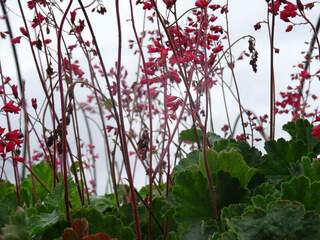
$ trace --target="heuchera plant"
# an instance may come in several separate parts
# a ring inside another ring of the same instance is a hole
[[[1,0],[0,43],[10,44],[16,72],[6,72],[4,60],[0,59],[0,115],[0,239],[61,239],[65,240],[122,239],[210,239],[214,240],[291,239],[320,239],[320,126],[318,82],[320,78],[320,47],[319,38],[320,18],[315,24],[309,15],[319,10],[319,1],[270,0],[260,1],[266,10],[266,18],[256,23],[249,23],[255,31],[267,31],[270,55],[269,63],[261,64],[257,40],[253,35],[244,35],[233,42],[230,31],[230,4],[228,0],[194,0],[186,11],[181,13],[179,8],[185,3],[181,0],[127,0],[129,16],[123,15],[124,2],[117,0],[106,2],[95,0],[88,4],[81,1],[61,1],[35,0],[13,2]],[[275,59],[280,50],[275,47],[277,36],[275,28],[284,24],[285,33],[293,32],[298,28],[305,28],[311,31],[311,39],[306,39],[307,50],[302,53],[302,61],[296,65],[286,89],[276,89],[277,79]],[[247,70],[256,73],[264,67],[269,73],[269,112],[257,114],[245,106],[237,71],[240,61],[248,62]],[[93,18],[103,19],[110,11],[114,11],[116,32],[107,33],[117,40],[115,62],[109,69],[105,63],[107,57],[96,35],[100,31],[92,22]],[[124,19],[129,19],[132,36],[127,45],[137,60],[137,70],[132,74],[132,66],[124,66]],[[23,71],[21,49],[29,48],[32,65],[32,77],[37,83],[32,87]],[[276,137],[276,117],[283,115],[291,120],[282,128],[290,137],[286,139]],[[223,107],[225,123],[217,128],[214,123],[216,108]],[[237,117],[233,119],[228,104],[228,95],[234,100]],[[214,93],[220,89],[222,96],[218,103],[213,101]],[[141,187],[137,181],[142,173],[147,183]],[[107,188],[103,196],[96,193],[101,184]],[[106,168],[97,170],[97,161],[105,161]],[[98,174],[106,175],[106,184],[98,181]],[[143,20],[143,29],[138,29],[137,19]],[[236,58],[236,48],[239,44],[243,50]]]

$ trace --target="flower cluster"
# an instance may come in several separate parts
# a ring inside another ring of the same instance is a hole
[[[21,144],[23,143],[23,134],[19,131],[21,130],[13,130],[5,133],[6,129],[0,127],[0,153],[2,158],[5,159],[8,153],[12,153],[13,155],[12,159],[15,161],[24,162],[24,159],[20,156],[19,156]]]

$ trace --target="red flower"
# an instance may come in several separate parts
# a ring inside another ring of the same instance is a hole
[[[168,95],[165,101],[165,104],[168,109],[173,113],[175,113],[177,109],[178,109],[180,105],[183,105],[183,100],[175,96]]]
[[[304,79],[308,79],[312,76],[311,75],[308,71],[304,70],[300,72],[300,76]]]
[[[19,113],[20,109],[21,110],[19,106],[13,104],[15,103],[13,101],[9,101],[6,105],[5,103],[5,107],[4,105],[1,110],[6,112],[9,113],[15,113],[15,114]]]
[[[312,136],[320,141],[320,125],[316,125],[318,126],[314,126],[312,130]]]
[[[36,3],[34,0],[31,0],[27,2],[28,7],[29,9],[33,9],[35,7]]]
[[[32,104],[32,106],[36,111],[37,107],[37,99],[36,98],[32,98],[31,100]]]
[[[83,30],[85,26],[85,24],[84,20],[79,20],[79,25],[76,26],[75,31],[76,33],[80,34]]]
[[[181,81],[181,79],[178,73],[176,72],[178,71],[169,71],[167,75],[171,81],[173,81],[177,83],[180,83]]]
[[[53,41],[50,39],[46,39],[42,42],[45,44],[49,44]]]
[[[106,129],[108,133],[112,131],[114,128],[113,126],[108,125],[107,124]]]
[[[64,68],[67,70],[71,71],[77,76],[80,78],[82,77],[84,73],[81,69],[79,63],[78,65],[76,60],[74,63],[70,63],[67,58],[64,58],[63,63]]]
[[[263,130],[263,126],[261,125],[259,125],[255,127],[255,130],[259,132],[262,132]]]
[[[223,32],[223,28],[220,26],[212,26],[211,25],[210,30],[216,32],[214,33],[218,33],[222,34]]]
[[[272,4],[273,3],[269,3],[269,11],[274,14],[277,15],[281,4],[282,3],[281,0],[277,0]]]
[[[207,7],[209,3],[208,2],[207,0],[198,0],[195,2],[195,6],[200,7],[198,8],[203,8]]]
[[[154,5],[150,2],[143,2],[143,10],[151,10],[153,6]]]
[[[45,155],[41,152],[35,151],[32,157],[33,162],[34,161],[38,161],[42,159],[41,158]]]
[[[13,85],[11,87],[12,93],[16,99],[17,97],[18,99],[18,94],[17,85]]]
[[[12,38],[11,41],[12,44],[19,44],[21,40],[21,36],[17,36],[19,37]]]
[[[34,18],[32,22],[32,28],[35,28],[42,23],[45,19],[45,18],[41,13],[37,13],[37,14]]]
[[[21,132],[17,129],[10,132],[8,132],[4,135],[4,139],[7,141],[11,141],[15,143],[16,144],[20,144],[22,143],[22,139],[21,141],[20,139],[22,135]]]
[[[76,11],[71,11],[70,14],[71,17],[70,18],[71,23],[74,24],[76,16]]]
[[[259,30],[261,27],[261,23],[259,22],[255,24],[254,27],[255,31]]]
[[[215,35],[209,34],[207,36],[208,40],[217,41],[218,40],[220,36],[219,35]]]
[[[21,27],[20,26],[20,31],[24,36],[29,37],[29,33],[28,32],[25,28]]]
[[[247,138],[245,134],[241,134],[236,136],[236,140],[239,142],[245,142]]]
[[[25,159],[23,157],[19,156],[15,156],[11,159],[14,161],[24,163],[25,161]]]
[[[20,147],[20,145],[23,141],[21,139],[23,135],[22,135],[20,131],[16,129],[17,130],[14,130],[5,134],[0,143],[0,153],[7,153],[11,152],[15,150],[16,146]]]
[[[11,80],[11,78],[9,77],[5,77],[4,80],[5,80],[4,83],[5,84],[9,83]]]
[[[288,2],[286,6],[285,6],[283,11],[281,11],[280,16],[280,18],[284,21],[289,22],[289,17],[290,17],[294,18],[297,14],[296,9],[297,11],[297,6],[289,2]]]
[[[163,1],[166,5],[168,9],[170,8],[175,4],[176,0],[163,0]]]
[[[9,141],[6,146],[6,152],[10,152],[14,150],[16,145],[15,142],[11,141]]]
[[[229,126],[226,124],[224,125],[223,126],[221,129],[223,132],[227,132],[229,130]]]
[[[219,9],[221,6],[218,4],[212,4],[208,7],[213,10],[213,11]]]
[[[293,25],[288,25],[285,31],[287,32],[291,32],[293,28]]]
[[[44,8],[47,4],[46,0],[31,0],[27,2],[27,3],[29,9],[33,9],[36,5],[36,3],[38,3],[42,5],[43,5]]]
[[[214,54],[215,53],[218,53],[223,50],[223,45],[218,45],[217,47],[213,49]]]

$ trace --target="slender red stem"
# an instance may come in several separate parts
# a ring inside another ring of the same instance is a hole
[[[63,177],[64,179],[64,196],[66,212],[66,219],[69,225],[71,224],[71,219],[69,201],[68,177],[67,166],[67,136],[66,115],[64,97],[63,85],[62,76],[62,59],[61,42],[63,26],[66,19],[66,17],[70,9],[73,2],[73,0],[70,0],[61,20],[57,36],[57,43],[58,65],[58,70],[59,90],[60,94],[61,116],[61,128],[62,132],[61,136],[62,152]]]

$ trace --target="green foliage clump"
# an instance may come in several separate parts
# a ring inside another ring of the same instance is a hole
[[[265,142],[265,154],[246,143],[228,139],[223,139],[212,133],[207,134],[208,147],[204,156],[202,144],[202,132],[197,129],[190,129],[182,132],[180,136],[181,141],[198,143],[192,152],[185,155],[174,168],[171,182],[167,190],[165,182],[154,186],[152,208],[152,239],[187,240],[274,240],[282,239],[299,240],[320,240],[320,162],[315,160],[320,148],[320,143],[311,136],[312,125],[304,119],[285,124],[284,129],[291,136],[290,140],[281,139]],[[98,197],[91,197],[90,202],[81,203],[76,185],[72,178],[68,179],[72,220],[75,222],[70,228],[65,218],[64,191],[62,180],[54,186],[50,165],[44,162],[33,167],[33,172],[42,182],[33,182],[31,175],[21,182],[21,204],[17,207],[15,187],[7,181],[0,181],[0,240],[19,239],[84,239],[82,238],[73,238],[81,225],[86,232],[79,234],[87,239],[113,239],[126,240],[135,239],[132,207],[128,199],[129,186],[125,185],[118,186],[118,202],[114,193]],[[148,200],[149,185],[136,192],[138,203],[138,211],[143,239],[148,239]],[[215,206],[217,210],[217,218],[215,212]]]

